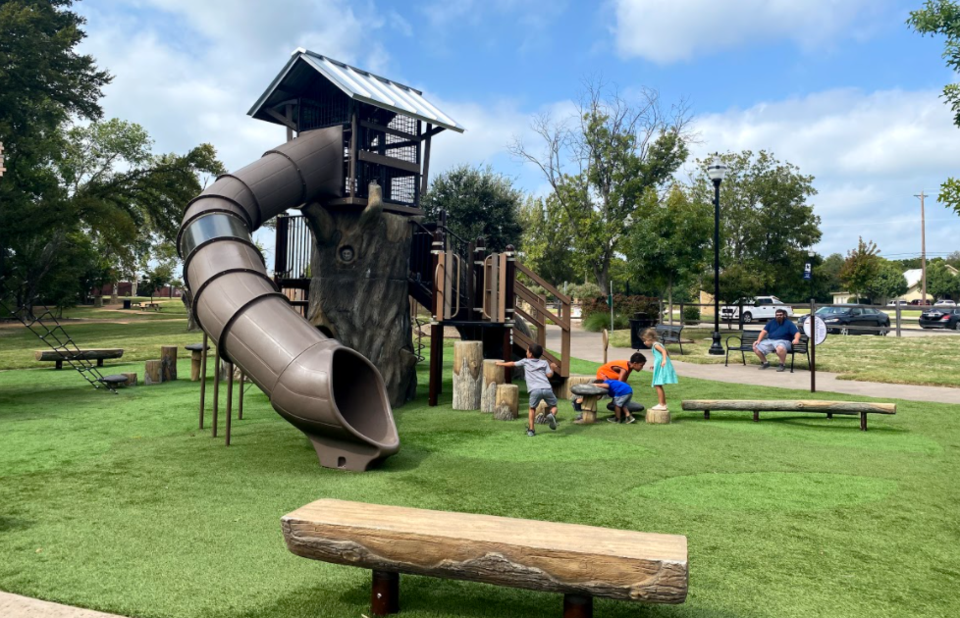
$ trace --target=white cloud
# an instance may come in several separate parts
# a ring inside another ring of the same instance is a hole
[[[701,157],[712,151],[769,150],[779,159],[796,164],[802,173],[815,175],[814,185],[820,194],[811,199],[823,221],[824,236],[820,249],[827,252],[843,252],[855,245],[858,234],[876,241],[885,255],[920,252],[919,201],[912,196],[922,189],[934,194],[945,177],[958,174],[956,163],[960,158],[960,130],[953,125],[950,111],[943,103],[938,91],[882,91],[867,93],[856,90],[834,90],[782,101],[760,103],[748,109],[701,116],[693,124],[702,141],[694,147],[694,156]],[[960,249],[960,219],[929,198],[927,202],[927,249],[932,252],[946,252]]]
[[[738,0],[730,1],[706,0],[612,0],[615,17],[614,32],[617,52],[624,57],[640,57],[662,64],[692,59],[696,56],[755,42],[765,42],[776,39],[789,39],[808,49],[826,43],[836,36],[851,37],[863,36],[872,25],[860,20],[879,9],[877,0]]]

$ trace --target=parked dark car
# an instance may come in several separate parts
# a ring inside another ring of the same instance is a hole
[[[960,331],[960,309],[947,307],[936,307],[924,311],[919,318],[919,325],[925,329],[950,329]]]
[[[828,333],[835,334],[867,334],[886,335],[890,326],[890,319],[887,314],[876,309],[851,305],[849,306],[834,306],[822,307],[816,311],[816,315],[824,320]],[[802,316],[799,321],[801,329],[808,316]]]

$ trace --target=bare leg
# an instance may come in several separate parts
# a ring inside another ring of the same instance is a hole
[[[663,387],[658,384],[655,388],[657,393],[659,405],[664,406],[666,405],[665,395],[665,391]]]
[[[528,426],[529,430],[534,430],[536,410],[535,408],[529,408]]]
[[[757,357],[760,359],[761,363],[766,363],[766,355],[760,351],[757,345],[753,345],[753,350]]]
[[[785,364],[786,357],[787,353],[785,346],[778,346],[776,349],[776,353],[780,361],[781,365]]]

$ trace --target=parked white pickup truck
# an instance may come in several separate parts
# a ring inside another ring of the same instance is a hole
[[[775,312],[779,309],[785,310],[788,318],[793,316],[793,309],[786,305],[775,296],[759,296],[754,298],[743,299],[743,321],[748,324],[756,321],[769,320],[775,318]],[[720,316],[722,321],[739,321],[740,317],[738,305],[720,307]]]

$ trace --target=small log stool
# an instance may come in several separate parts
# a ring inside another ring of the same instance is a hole
[[[583,400],[581,405],[582,419],[574,422],[578,424],[592,424],[596,422],[598,401],[601,397],[608,394],[606,390],[598,387],[592,384],[581,384],[570,387],[572,394],[582,396]]]
[[[453,379],[453,397],[452,406],[454,410],[479,410],[481,406],[481,398],[483,387],[483,357],[482,342],[476,341],[455,341],[454,346]]]
[[[518,418],[519,392],[519,386],[512,384],[501,384],[497,386],[495,406],[493,412],[494,419],[505,421],[514,420]]]
[[[481,412],[488,413],[493,413],[496,403],[498,386],[505,383],[505,367],[497,366],[496,362],[502,362],[494,359],[483,360],[483,389],[481,397]]]
[[[162,361],[158,359],[156,360],[148,360],[145,362],[144,381],[144,385],[151,385],[163,383]]]
[[[191,351],[191,381],[195,382],[200,380],[203,351],[210,348],[203,344],[192,344],[185,346],[185,350]]]
[[[178,351],[176,346],[161,346],[161,361],[162,381],[173,381],[177,380],[177,353]]]
[[[646,411],[645,420],[647,424],[669,424],[671,421],[669,410],[658,410],[650,409]]]

